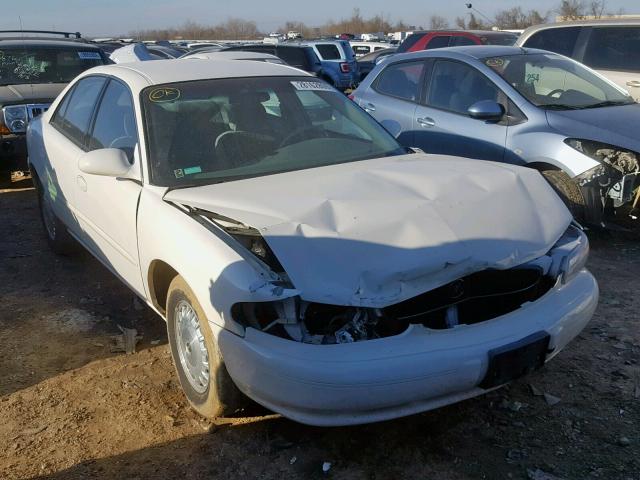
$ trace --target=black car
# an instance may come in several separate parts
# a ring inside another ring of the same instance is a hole
[[[364,79],[382,59],[392,54],[396,53],[397,48],[393,47],[374,51],[361,57],[357,59],[360,75],[360,82]]]
[[[29,121],[48,109],[51,103],[73,78],[88,68],[110,63],[105,53],[96,45],[83,40],[79,33],[38,31],[0,31],[0,182],[5,182],[11,178],[12,171],[27,171],[27,157],[25,135]],[[62,38],[43,37],[44,35],[55,35]]]
[[[246,44],[244,45],[235,45],[222,49],[222,51],[247,51],[272,54],[278,57],[289,65],[319,76],[322,71],[322,66],[312,46],[284,44]]]

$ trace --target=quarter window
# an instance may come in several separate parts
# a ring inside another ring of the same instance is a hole
[[[482,100],[492,100],[497,101],[499,90],[489,79],[473,67],[459,62],[439,61],[434,66],[427,102],[430,106],[466,115],[470,106]]]
[[[640,72],[640,27],[603,27],[599,28],[594,28],[591,34],[584,59],[584,63],[589,66],[596,69],[619,71]]]
[[[315,46],[323,60],[336,60],[341,59],[340,52],[336,45],[330,44],[319,44]]]
[[[112,80],[107,87],[99,107],[91,136],[89,140],[89,149],[93,150],[105,148],[119,148],[127,154],[129,161],[133,162],[133,154],[137,141],[137,137],[132,99],[128,90],[122,83]]]
[[[54,124],[65,136],[79,145],[84,145],[85,141],[85,137],[89,127],[89,123],[97,101],[105,82],[105,78],[92,76],[84,78],[77,83],[73,89],[68,105],[65,105],[66,99],[58,110],[54,120]],[[64,113],[61,109],[66,106]]]
[[[425,66],[424,62],[409,62],[399,63],[391,65],[384,70],[378,78],[375,88],[379,93],[412,101],[417,101],[419,94],[419,87]]]
[[[431,39],[425,47],[425,50],[448,47],[451,36],[447,36],[439,35],[441,36],[436,36]]]

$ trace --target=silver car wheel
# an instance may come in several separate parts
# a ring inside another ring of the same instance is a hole
[[[208,388],[210,379],[209,358],[204,336],[200,326],[199,320],[194,309],[187,301],[180,300],[175,308],[175,338],[178,354],[182,369],[192,388],[198,393],[203,394]]]

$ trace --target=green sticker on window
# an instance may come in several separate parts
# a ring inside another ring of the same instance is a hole
[[[202,171],[201,167],[197,166],[193,167],[184,168],[183,171],[184,175],[188,175],[195,174],[203,172]]]

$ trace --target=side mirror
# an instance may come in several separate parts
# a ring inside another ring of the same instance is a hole
[[[91,151],[80,157],[78,166],[82,172],[95,175],[117,177],[125,175],[131,167],[126,154],[123,150],[116,148],[105,148]]]
[[[468,109],[468,113],[471,118],[489,121],[498,121],[505,115],[505,110],[503,106],[495,101],[491,100],[482,100],[474,104]]]

